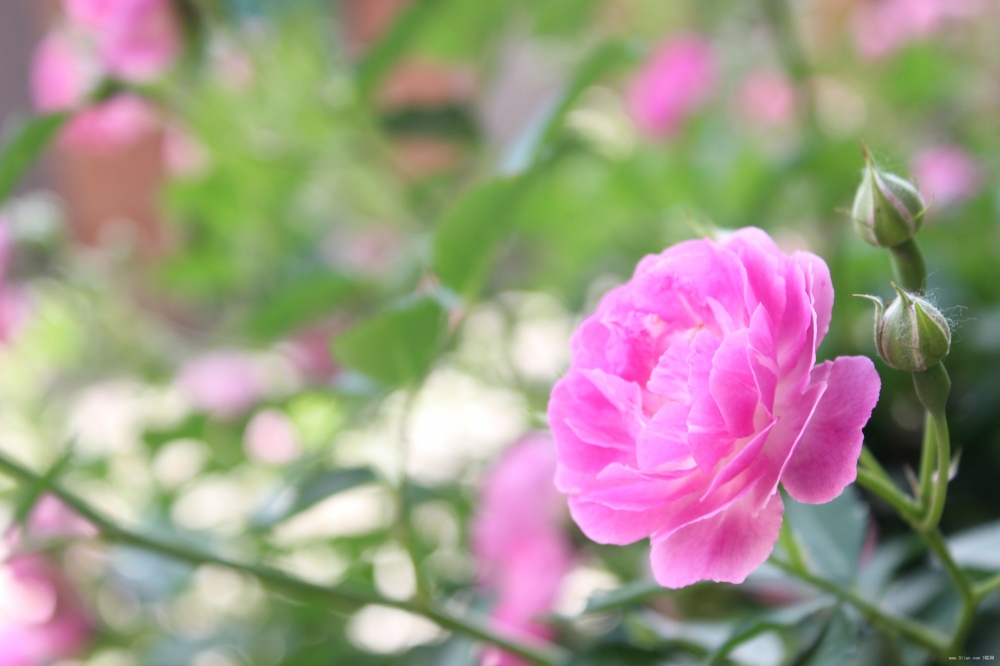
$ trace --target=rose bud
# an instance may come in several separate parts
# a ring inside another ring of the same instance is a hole
[[[915,235],[921,226],[927,207],[923,199],[914,185],[898,176],[881,170],[873,161],[866,146],[864,152],[866,163],[861,184],[856,193],[851,213],[858,234],[867,242],[877,247],[890,248],[903,244]]]
[[[912,372],[922,372],[935,365],[946,357],[950,350],[951,332],[947,320],[928,300],[903,290],[893,283],[898,295],[887,308],[879,298],[871,296],[862,296],[876,303],[875,334],[876,344],[879,354],[886,363],[896,369]]]

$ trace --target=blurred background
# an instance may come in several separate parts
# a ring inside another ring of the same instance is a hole
[[[855,236],[847,213],[860,177],[862,139],[887,169],[914,180],[931,204],[921,236],[932,297],[953,322],[951,429],[961,459],[942,522],[970,567],[1000,570],[1000,191],[997,178],[1000,137],[1000,4],[992,0],[339,0],[182,0],[161,3],[143,33],[153,46],[134,67],[91,45],[79,1],[5,0],[0,5],[0,119],[9,138],[37,111],[74,114],[2,206],[0,314],[0,450],[41,471],[60,464],[62,482],[120,522],[279,568],[313,582],[362,584],[393,600],[411,598],[420,578],[444,599],[487,612],[468,535],[483,473],[505,448],[544,426],[548,392],[568,364],[568,336],[605,291],[627,279],[640,257],[713,229],[761,226],[787,251],[809,249],[829,262],[838,299],[821,357],[874,353],[871,305],[848,294],[890,295],[888,257]],[[187,666],[479,663],[476,645],[412,614],[377,605],[345,613],[266,593],[256,580],[212,565],[190,568],[138,550],[39,538],[85,528],[42,500],[34,504],[26,532],[33,569],[0,571],[0,666]],[[564,519],[575,553],[549,618],[559,641],[586,656],[579,663],[691,663],[719,645],[746,614],[810,598],[807,591],[765,570],[746,586],[702,585],[660,596],[648,609],[581,616],[589,596],[648,578],[646,546],[604,547],[588,542]],[[848,558],[897,610],[947,627],[957,603],[944,575],[926,562],[891,509],[858,491],[835,509]],[[865,441],[903,487],[918,462],[923,416],[908,377],[876,360],[884,387]],[[800,617],[762,635],[732,656],[734,664],[812,663],[818,632]],[[857,625],[850,635],[853,664],[926,663],[926,656]],[[977,622],[968,653],[1000,652],[1000,609],[994,602]],[[24,519],[25,489],[0,476],[0,525]],[[20,658],[10,645],[47,644]]]

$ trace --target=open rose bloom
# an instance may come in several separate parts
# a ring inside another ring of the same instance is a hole
[[[855,479],[863,429],[877,400],[881,384],[872,362],[866,357],[842,357],[816,365],[816,350],[828,330],[834,296],[827,264],[811,253],[784,254],[763,230],[748,228],[737,231],[722,242],[694,239],[642,259],[630,281],[608,293],[572,336],[572,366],[553,391],[548,412],[559,461],[555,484],[568,495],[572,516],[588,536],[599,543],[626,544],[650,536],[653,575],[665,587],[679,587],[703,580],[738,583],[767,559],[779,535],[784,513],[779,481],[794,500],[818,504],[835,498]]]

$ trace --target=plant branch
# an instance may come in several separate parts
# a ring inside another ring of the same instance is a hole
[[[889,633],[904,637],[936,654],[942,654],[949,649],[951,642],[948,638],[931,628],[906,618],[889,614],[850,591],[843,588],[833,582],[814,575],[787,562],[772,557],[769,561],[782,570],[819,589],[829,593],[858,609],[873,623]]]
[[[94,509],[86,502],[65,488],[55,479],[48,483],[47,490],[95,527],[105,541],[158,553],[192,565],[213,564],[254,576],[271,588],[324,601],[340,608],[352,609],[368,604],[378,604],[422,615],[445,628],[497,646],[506,651],[540,666],[560,666],[568,659],[565,650],[553,644],[537,641],[530,644],[496,632],[482,619],[454,614],[431,603],[419,603],[386,599],[377,594],[344,586],[322,586],[293,577],[279,570],[267,566],[238,562],[179,543],[170,542],[136,532],[121,526]],[[0,452],[0,470],[22,483],[35,486],[44,481],[43,477]]]

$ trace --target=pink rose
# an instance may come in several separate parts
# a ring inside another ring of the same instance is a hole
[[[921,151],[913,160],[912,169],[921,193],[928,202],[943,206],[960,202],[977,194],[983,185],[985,179],[982,169],[977,162],[959,146],[936,146]]]
[[[89,640],[93,631],[82,605],[67,581],[41,556],[25,556],[10,560],[0,568],[0,666],[43,666],[58,660],[78,656]]]
[[[278,410],[267,409],[254,416],[246,427],[243,440],[244,450],[251,459],[270,465],[283,465],[298,459],[303,453],[300,437],[294,425],[286,415]]]
[[[178,388],[198,408],[224,419],[234,417],[244,412],[258,402],[262,393],[262,386],[252,360],[247,354],[234,350],[225,350],[211,353],[190,361],[182,367],[177,380]]]
[[[129,93],[119,94],[100,104],[84,109],[72,117],[65,126],[59,138],[63,145],[93,153],[108,153],[128,147],[156,128],[158,121],[158,115],[155,107],[140,97]]]
[[[765,128],[778,127],[788,124],[794,120],[796,108],[795,90],[787,77],[778,72],[763,69],[750,72],[741,85],[738,93],[739,111],[754,125]]]
[[[572,367],[553,389],[548,412],[560,462],[555,484],[569,495],[570,514],[590,538],[601,543],[626,544],[650,536],[653,576],[665,587],[680,587],[704,579],[738,583],[767,559],[778,536],[784,512],[778,481],[795,500],[811,503],[829,502],[855,479],[863,429],[879,396],[880,380],[869,358],[843,357],[814,366],[817,347],[828,330],[834,296],[828,269],[822,259],[808,252],[783,253],[764,231],[747,227],[721,241],[693,240],[643,258],[629,282],[609,292],[571,338]]]
[[[714,90],[717,79],[716,62],[710,43],[702,36],[693,34],[677,36],[662,44],[646,62],[632,82],[628,91],[628,107],[635,123],[642,131],[655,136],[666,136],[676,133],[685,118],[704,104]]]
[[[552,630],[537,619],[551,610],[562,579],[571,566],[571,547],[561,527],[565,501],[551,482],[556,469],[556,457],[550,436],[536,433],[524,439],[509,450],[485,479],[478,509],[472,525],[472,549],[480,567],[484,586],[497,591],[499,596],[492,613],[493,623],[506,631],[525,638],[549,638]],[[524,662],[498,650],[490,649],[484,653],[482,666],[516,666]]]
[[[93,33],[105,68],[115,76],[128,81],[146,81],[162,75],[171,65],[179,53],[181,41],[179,30],[169,0],[64,0],[68,19]]]
[[[852,16],[852,26],[856,47],[862,57],[872,60],[886,56],[913,40],[925,37],[939,30],[947,20],[973,17],[981,13],[987,6],[984,0],[874,0],[857,5]]]
[[[36,49],[33,59],[31,73],[31,89],[34,106],[37,111],[47,113],[69,110],[83,103],[100,79],[100,67],[78,35],[65,30],[57,30],[46,36]]]

